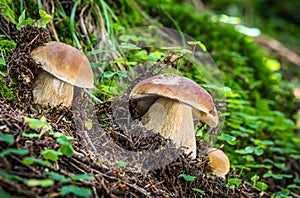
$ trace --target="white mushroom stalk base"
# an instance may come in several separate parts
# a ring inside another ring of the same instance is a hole
[[[151,106],[147,113],[142,117],[142,122],[146,129],[151,130],[156,133],[160,133],[163,137],[171,139],[178,148],[182,146],[186,148],[184,153],[188,154],[192,152],[191,157],[196,159],[196,141],[194,129],[192,111],[192,107],[178,101],[162,97],[157,99],[155,103]]]
[[[33,84],[33,91],[34,103],[39,104],[45,106],[49,105],[53,107],[60,105],[60,104],[67,107],[71,107],[73,96],[73,85],[70,84],[60,80],[55,77],[47,72],[43,71],[42,73],[37,76]]]

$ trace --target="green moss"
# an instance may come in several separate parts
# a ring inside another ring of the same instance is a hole
[[[15,97],[12,90],[6,86],[5,79],[4,79],[0,77],[0,96],[9,100],[14,100],[15,98]]]

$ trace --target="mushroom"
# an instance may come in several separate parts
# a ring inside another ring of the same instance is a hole
[[[192,152],[191,157],[196,158],[196,141],[194,127],[194,120],[197,121],[201,120],[211,127],[216,127],[218,124],[218,114],[213,102],[212,98],[206,90],[193,81],[187,78],[173,74],[162,74],[151,77],[140,82],[134,87],[130,94],[129,99],[136,104],[134,112],[138,112],[142,122],[146,129],[151,130],[155,133],[159,133],[166,138],[172,139],[177,147],[186,147],[185,153],[188,154]]]
[[[214,148],[209,148],[207,152],[207,156],[208,154],[210,168],[213,174],[219,177],[225,178],[225,175],[228,174],[228,173],[230,169],[230,162],[227,156],[222,150]]]
[[[69,45],[59,42],[54,41],[46,43],[44,46],[39,46],[30,53],[34,61],[40,64],[43,70],[35,79],[33,83],[33,95],[34,103],[44,106],[50,105],[52,107],[60,105],[60,104],[69,108],[71,107],[73,96],[73,86],[84,88],[93,88],[93,75],[90,63],[86,56],[79,50]]]

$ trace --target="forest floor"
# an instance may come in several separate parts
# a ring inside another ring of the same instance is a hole
[[[16,49],[11,52],[10,61],[7,65],[9,72],[5,78],[8,85],[12,87],[15,97],[14,101],[0,98],[0,129],[2,133],[14,137],[12,142],[0,141],[0,189],[13,196],[40,197],[61,197],[65,187],[73,187],[72,193],[66,193],[68,197],[79,196],[88,196],[91,192],[93,197],[212,197],[269,197],[267,193],[261,195],[258,189],[243,181],[238,187],[233,184],[229,185],[226,180],[209,176],[209,167],[206,157],[198,155],[196,159],[192,160],[182,154],[170,164],[145,173],[135,171],[129,167],[118,167],[112,165],[100,156],[95,157],[90,151],[84,135],[77,132],[74,122],[77,112],[62,107],[54,108],[40,107],[32,103],[32,91],[31,87],[34,77],[40,72],[30,56],[30,51],[36,47],[46,42],[48,35],[47,30],[31,26],[27,26],[18,31],[12,28],[7,31],[9,37],[17,43]],[[157,135],[145,138],[132,137],[127,134],[113,122],[110,101],[94,107],[99,116],[103,115],[99,121],[103,126],[102,130],[106,133],[110,140],[115,141],[119,146],[127,149],[143,151],[166,143],[168,141]],[[72,139],[72,146],[74,153],[70,156],[62,155],[53,161],[43,158],[42,152],[46,149],[59,150],[61,145],[51,131],[59,132]],[[46,130],[42,128],[35,130],[25,121],[25,117],[37,119],[45,117],[46,122],[51,126],[51,130]],[[192,181],[185,180],[180,174],[195,176]],[[73,177],[79,174],[88,174],[90,178],[81,177],[77,179]],[[30,152],[21,154],[14,151],[24,149]],[[7,28],[12,26],[2,23],[2,28]],[[86,189],[90,189],[86,194],[80,195],[80,190],[84,193]],[[27,134],[39,134],[31,137]],[[32,159],[29,163],[23,159]],[[41,181],[51,181],[46,184]],[[198,151],[202,146],[198,144]]]

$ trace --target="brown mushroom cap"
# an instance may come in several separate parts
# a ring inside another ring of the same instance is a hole
[[[86,56],[79,50],[69,45],[60,42],[52,41],[54,42],[49,42],[42,46],[37,47],[36,49],[32,51],[31,55],[34,60],[35,61],[41,64],[41,66],[43,69],[59,79],[63,81],[71,84],[78,87],[87,88],[93,88],[93,75],[90,63]]]
[[[211,169],[213,173],[219,177],[225,177],[226,173],[227,175],[230,169],[230,162],[227,156],[222,150],[213,148],[209,148],[207,154],[208,152],[209,164]]]
[[[141,114],[147,113],[146,112],[155,101],[159,97],[164,97],[179,101],[193,107],[193,113],[194,119],[199,119],[203,121],[207,124],[212,127],[216,127],[218,123],[218,114],[215,106],[213,102],[212,98],[209,93],[195,82],[187,78],[173,74],[161,74],[156,76],[151,77],[140,82],[135,86],[130,95],[130,100],[137,101],[137,107],[136,107]]]

